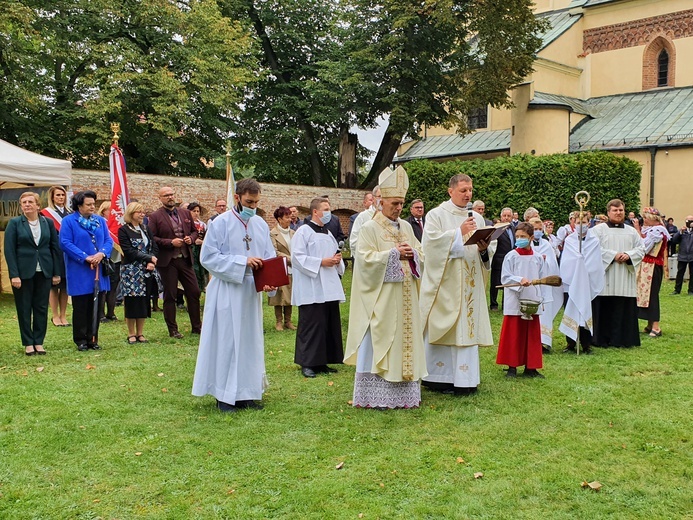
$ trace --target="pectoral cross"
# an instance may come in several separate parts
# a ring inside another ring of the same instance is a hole
[[[246,233],[245,237],[243,239],[244,242],[246,242],[246,248],[249,252],[250,248],[250,243],[252,240],[252,238]]]

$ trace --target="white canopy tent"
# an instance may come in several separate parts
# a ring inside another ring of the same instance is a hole
[[[0,188],[4,189],[13,188],[20,188],[34,185],[41,186],[60,185],[67,186],[71,185],[71,170],[72,166],[70,161],[46,157],[36,153],[25,150],[0,139]]]
[[[0,248],[4,242],[4,228],[8,220],[20,213],[18,200],[20,193],[33,187],[59,185],[71,187],[71,172],[72,166],[70,161],[47,157],[34,153],[0,140],[0,230]],[[1,257],[0,292],[5,288],[10,286],[7,272],[7,266],[4,253]]]

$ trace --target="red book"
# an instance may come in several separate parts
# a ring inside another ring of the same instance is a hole
[[[281,287],[289,284],[287,264],[285,257],[274,257],[276,258],[264,259],[262,267],[253,271],[255,285],[257,293],[263,291],[264,286]]]

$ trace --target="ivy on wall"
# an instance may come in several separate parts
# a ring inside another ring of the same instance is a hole
[[[518,212],[521,220],[525,209],[532,206],[538,209],[542,219],[551,219],[558,225],[567,223],[569,212],[579,209],[574,199],[576,192],[587,191],[592,196],[587,208],[594,214],[605,213],[608,200],[618,198],[624,201],[627,211],[639,211],[639,192],[642,169],[638,162],[606,152],[598,151],[575,154],[560,154],[536,156],[521,154],[489,160],[436,162],[428,160],[419,160],[408,162],[404,166],[408,173],[410,181],[406,207],[413,199],[421,198],[427,211],[448,199],[447,189],[450,177],[459,173],[468,174],[474,181],[474,200],[484,200],[486,207],[486,219],[498,218],[503,207],[509,207]]]

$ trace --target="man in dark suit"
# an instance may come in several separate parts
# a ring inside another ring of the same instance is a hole
[[[159,248],[157,267],[164,287],[164,301],[163,306],[164,316],[170,336],[180,340],[184,336],[179,332],[176,320],[176,305],[177,285],[180,280],[184,290],[193,334],[199,334],[201,330],[200,305],[200,291],[193,268],[191,246],[197,238],[197,233],[192,216],[188,210],[176,207],[174,190],[170,187],[162,187],[159,191],[159,198],[163,206],[152,213],[149,219],[149,228]]]
[[[411,225],[418,241],[421,242],[425,224],[424,209],[424,205],[421,199],[414,199],[410,206],[410,216],[406,219]]]
[[[478,213],[483,217],[484,217],[484,221],[486,226],[492,226],[494,222],[490,220],[485,217],[485,203],[481,200],[477,200],[473,202],[473,204],[472,209]]]
[[[499,289],[495,287],[501,284],[501,276],[503,261],[507,253],[511,251],[514,247],[515,242],[514,235],[514,227],[510,226],[505,232],[498,237],[497,242],[497,246],[492,258],[491,267],[490,302],[490,310],[498,310],[498,303],[497,298]],[[513,215],[512,209],[506,207],[501,211],[500,216],[501,223],[512,223]]]

